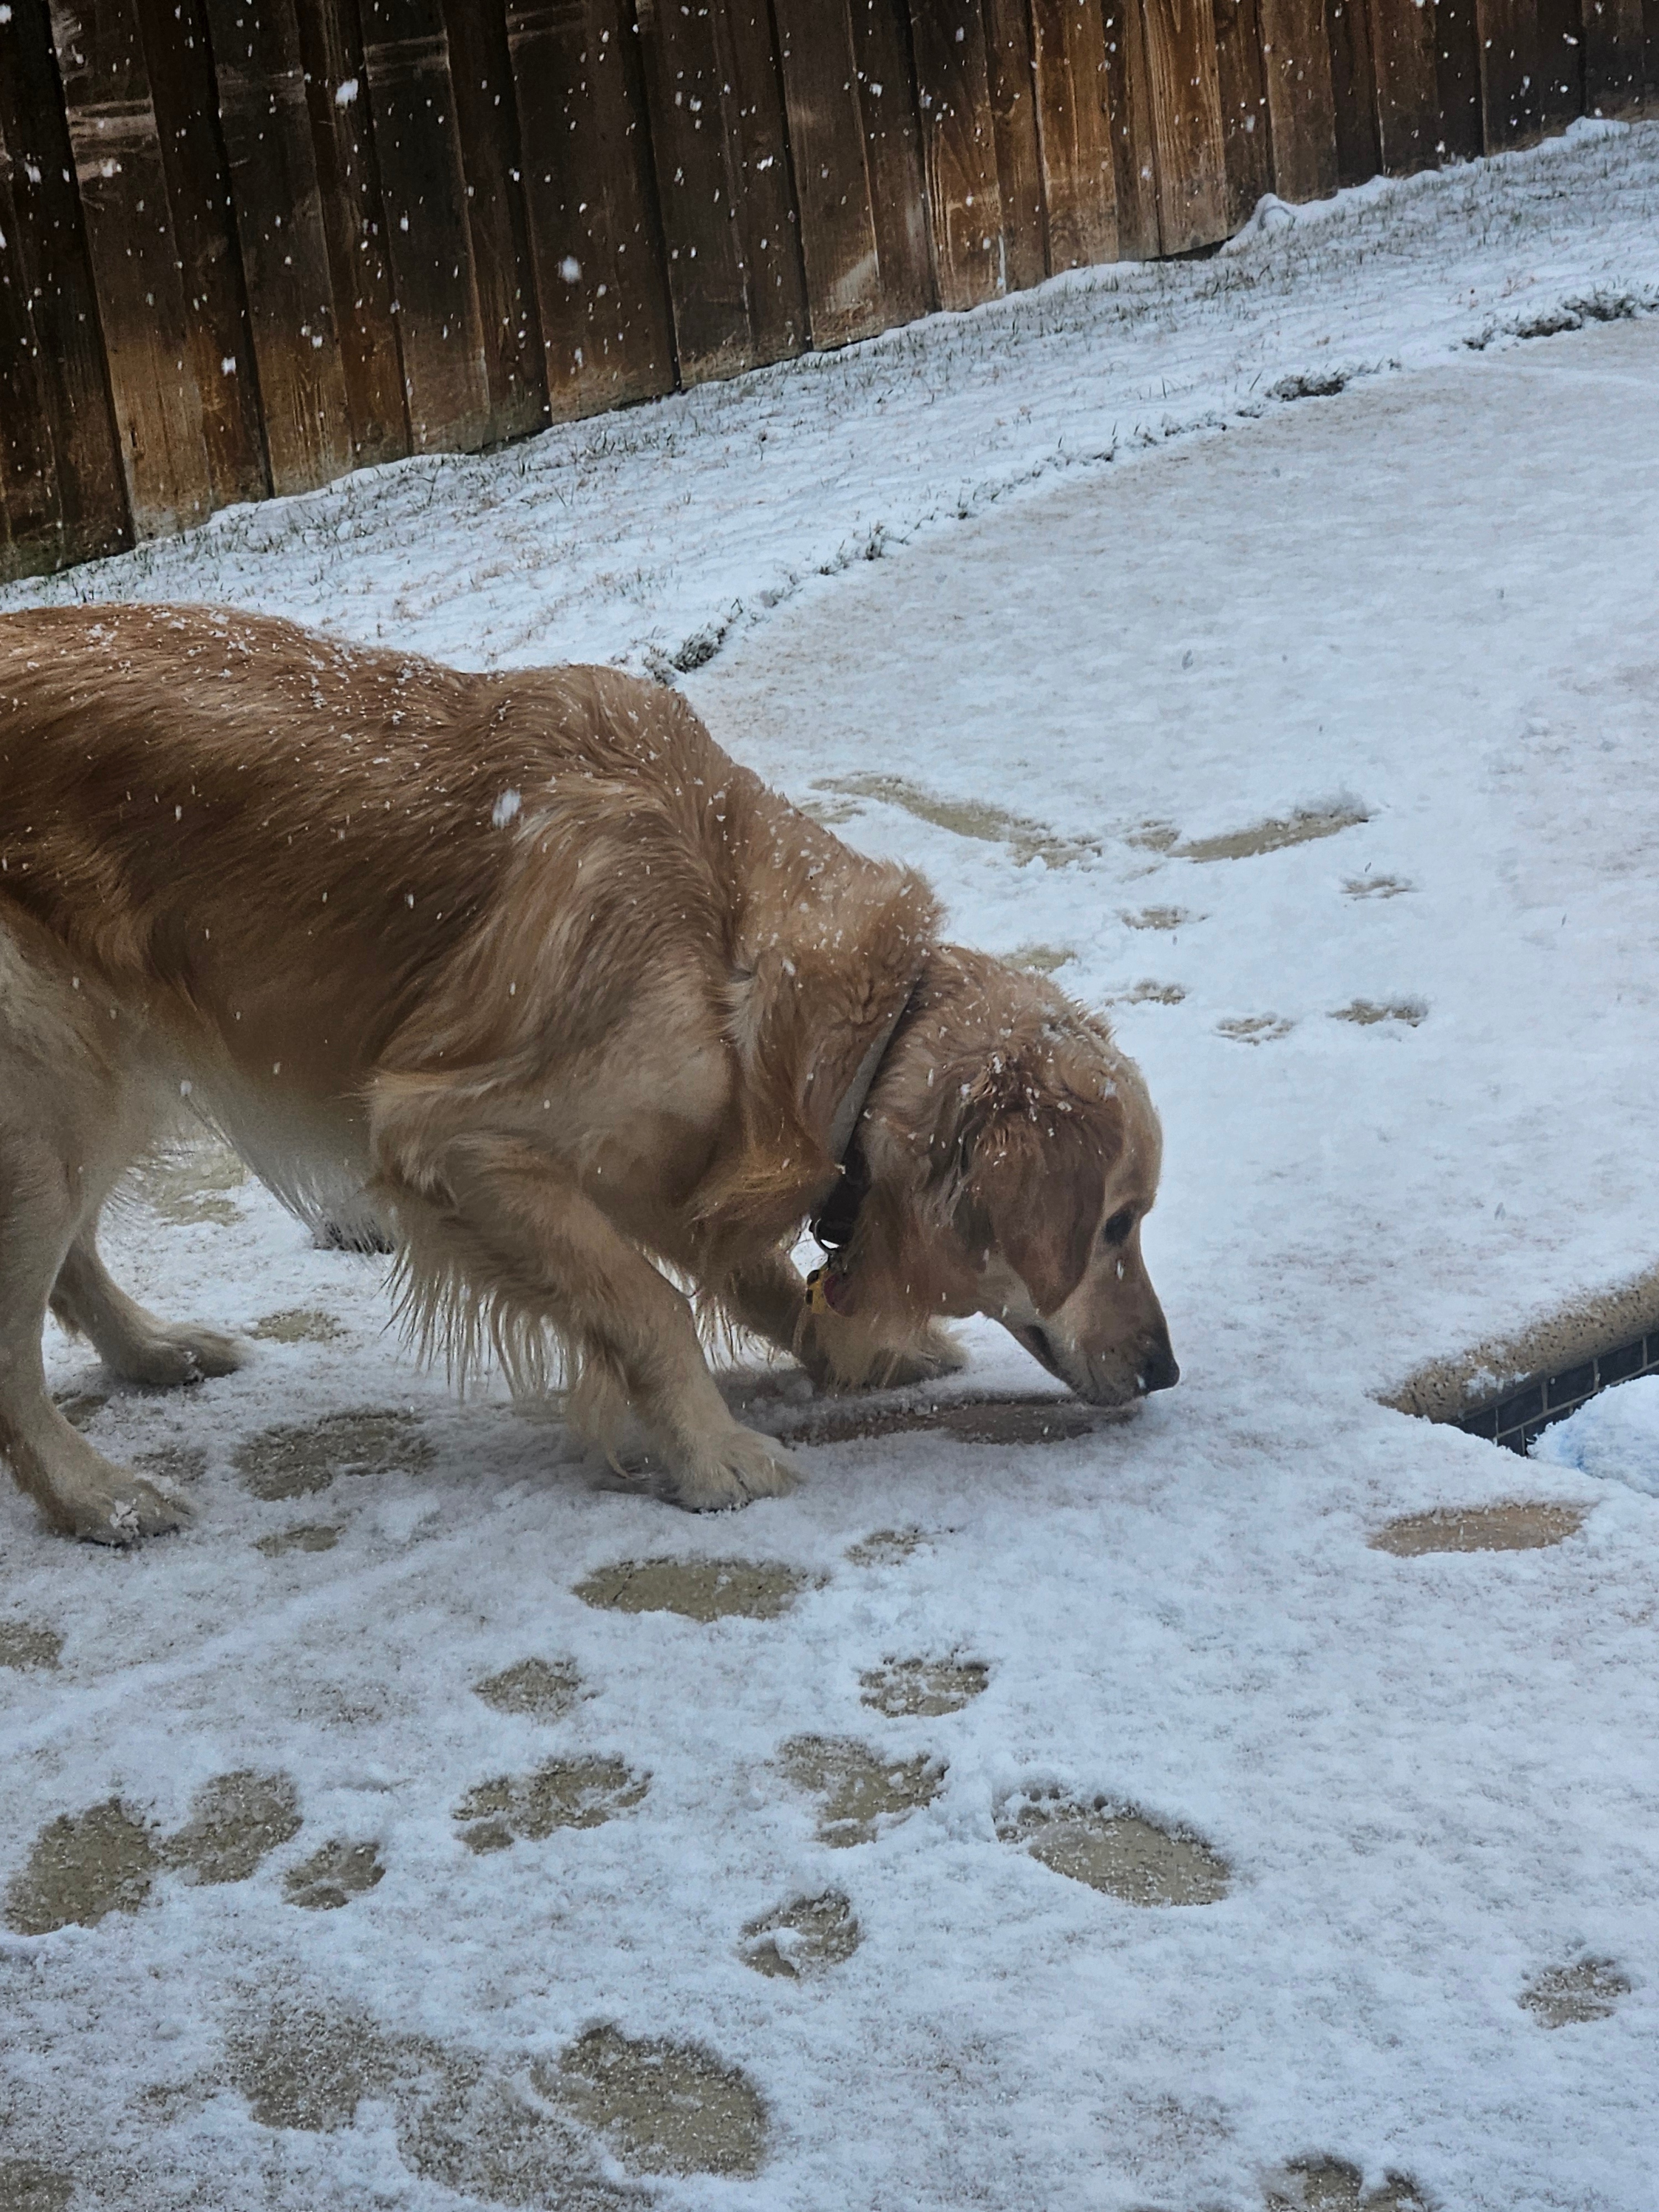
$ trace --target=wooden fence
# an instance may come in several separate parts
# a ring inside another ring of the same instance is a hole
[[[189,526],[225,503],[315,488],[355,466],[435,448],[467,450],[1024,287],[1076,265],[1202,249],[1235,229],[1264,191],[1306,200],[1364,179],[1523,144],[1585,112],[1659,112],[1659,0],[0,0],[0,576],[48,570]]]

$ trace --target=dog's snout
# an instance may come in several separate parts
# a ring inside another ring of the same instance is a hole
[[[1180,1368],[1168,1346],[1164,1345],[1153,1350],[1141,1365],[1137,1379],[1141,1394],[1147,1395],[1174,1387],[1180,1379]]]

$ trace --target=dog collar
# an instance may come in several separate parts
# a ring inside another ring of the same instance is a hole
[[[920,982],[920,969],[902,1003],[874,1037],[833,1117],[828,1142],[841,1172],[820,1209],[809,1224],[811,1235],[828,1256],[825,1264],[808,1278],[808,1304],[814,1311],[845,1310],[848,1291],[847,1271],[842,1255],[853,1239],[860,1212],[870,1188],[870,1173],[860,1127],[866,1103],[898,1027],[914,1002]]]

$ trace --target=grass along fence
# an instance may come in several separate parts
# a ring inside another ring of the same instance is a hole
[[[1306,201],[1352,183],[1525,144],[1583,114],[1659,111],[1659,0],[0,0],[0,577],[51,570],[190,526],[225,504],[315,488],[356,466],[429,450],[468,450],[1031,285],[1065,268],[1205,249],[1235,230],[1265,191]]]

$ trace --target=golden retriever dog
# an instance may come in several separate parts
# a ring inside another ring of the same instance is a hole
[[[726,1508],[793,1486],[787,1452],[732,1417],[704,1358],[703,1330],[721,1322],[796,1357],[824,1388],[916,1381],[961,1364],[941,1319],[990,1314],[1083,1398],[1108,1406],[1173,1384],[1178,1373],[1138,1240],[1160,1172],[1160,1131],[1140,1077],[1098,1021],[1038,978],[939,940],[938,904],[918,875],[859,856],[728,759],[677,693],[599,667],[476,675],[213,607],[102,606],[0,617],[0,1453],[54,1526],[118,1543],[176,1527],[185,1508],[96,1453],[48,1398],[40,1341],[47,1309],[135,1384],[188,1384],[240,1364],[232,1337],[154,1318],[111,1280],[95,1243],[100,1211],[128,1169],[191,1126],[216,1130],[301,1218],[375,1228],[394,1245],[402,1316],[416,1340],[461,1370],[493,1354],[520,1391],[563,1384],[573,1419],[611,1448],[630,1416],[659,1490],[687,1508]],[[811,1218],[833,1256],[808,1291],[789,1255]]]

